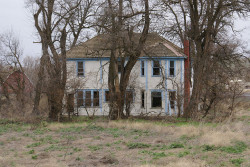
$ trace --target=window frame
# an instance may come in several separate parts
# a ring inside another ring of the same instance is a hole
[[[176,108],[177,96],[177,91],[175,90],[169,90],[168,93],[169,106],[171,109],[175,109]],[[170,96],[171,98],[170,93],[175,93],[175,100],[171,100],[170,98]],[[171,101],[175,102],[173,103],[173,107],[172,108]]]
[[[140,63],[140,71],[141,77],[145,77],[145,60],[141,60]]]
[[[152,77],[160,77],[161,75],[161,60],[152,60]],[[154,68],[159,68],[159,75],[154,75]],[[154,64],[155,66],[155,61],[158,61],[159,63],[159,67],[155,67]]]
[[[141,90],[141,108],[145,108],[145,90]]]
[[[76,73],[77,77],[84,77],[85,75],[85,61],[76,61]],[[82,63],[82,68],[83,72],[82,73],[84,74],[80,75],[79,74],[79,63]]]
[[[169,73],[168,72],[169,76],[170,77],[175,77],[176,69],[176,61],[174,60],[170,60],[169,63],[169,69],[168,67]],[[172,67],[174,71],[174,73],[175,74],[171,75],[171,69]],[[174,65],[175,66],[171,67],[171,62],[175,63],[174,64]]]
[[[83,92],[83,105],[79,106],[78,105],[78,104],[76,105],[81,108],[100,108],[101,106],[101,100],[100,102],[101,98],[101,90],[99,89],[80,89],[78,90],[77,91],[77,103],[78,103],[78,98],[79,100],[78,96],[78,92],[81,91]],[[95,106],[94,103],[94,92],[98,92],[98,100],[99,98],[98,106]],[[90,92],[90,105],[86,106],[86,92]]]
[[[110,97],[109,97],[107,102],[106,93],[107,92],[109,92],[109,96],[110,96],[110,92],[107,88],[105,91],[104,89],[104,101],[105,103],[109,103],[110,101]]]
[[[151,108],[164,108],[162,107],[163,103],[163,94],[162,90],[151,90]],[[154,92],[162,94],[161,95],[161,106],[153,107],[153,98],[152,93],[156,93]]]

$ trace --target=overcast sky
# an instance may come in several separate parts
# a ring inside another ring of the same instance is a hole
[[[24,5],[25,0],[0,0],[0,33],[3,33],[12,30],[19,38],[22,44],[24,51],[24,55],[35,56],[40,56],[41,51],[41,47],[40,44],[34,44],[33,41],[36,41],[36,32],[33,23],[31,15],[27,9],[25,7],[25,3]],[[237,28],[238,29],[244,29],[241,34],[241,35],[240,39],[245,40],[249,50],[250,48],[250,18],[246,20],[241,20],[236,22]]]

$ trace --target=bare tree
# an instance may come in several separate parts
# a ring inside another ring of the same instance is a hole
[[[101,16],[98,20],[97,26],[100,32],[103,32],[109,34],[110,46],[110,59],[108,79],[108,85],[110,93],[109,118],[112,119],[116,119],[125,118],[124,107],[126,92],[131,72],[140,55],[143,50],[144,45],[146,41],[149,28],[149,21],[150,23],[149,14],[149,4],[148,0],[143,0],[135,2],[134,1],[114,0],[109,0],[102,3],[103,7],[100,14]],[[139,5],[143,5],[143,7],[139,9]],[[125,65],[125,60],[128,62]],[[136,31],[141,33],[135,33]],[[119,72],[121,73],[119,78]]]
[[[42,91],[45,91],[48,96],[50,109],[49,114],[49,118],[54,120],[58,120],[58,117],[62,111],[64,93],[66,82],[67,75],[66,62],[66,53],[67,49],[74,47],[76,45],[79,38],[82,34],[83,29],[87,27],[87,22],[88,16],[92,13],[91,9],[93,6],[93,0],[82,1],[84,0],[75,0],[71,1],[63,0],[35,0],[33,1],[27,1],[27,5],[29,6],[32,11],[36,29],[37,29],[42,47],[42,56],[40,62],[40,67],[38,75],[38,81],[36,87],[36,97],[35,95],[33,114],[39,115],[38,104],[39,106],[40,96]],[[67,39],[72,40],[73,43],[67,41]]]
[[[162,3],[167,14],[173,16],[168,21],[168,25],[165,30],[173,37],[178,37],[180,42],[183,43],[186,39],[190,40],[192,49],[191,56],[193,60],[193,87],[192,94],[189,105],[187,109],[184,113],[185,117],[189,117],[194,116],[197,112],[197,108],[201,98],[201,91],[204,87],[204,84],[202,82],[206,76],[208,72],[206,69],[209,65],[208,61],[211,57],[210,53],[212,49],[214,44],[223,42],[220,40],[222,36],[226,36],[229,28],[233,28],[233,20],[235,15],[243,16],[247,16],[250,10],[250,2],[247,0],[212,0],[208,1],[204,0],[197,1],[199,0],[161,0]]]

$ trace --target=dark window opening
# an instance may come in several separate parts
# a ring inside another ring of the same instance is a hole
[[[126,91],[125,98],[126,96],[126,104],[134,102],[133,101],[133,91]]]
[[[99,91],[94,91],[93,94],[93,106],[99,106]]]
[[[144,108],[145,108],[145,92],[143,91],[141,91],[141,107]]]
[[[175,91],[171,91],[170,93],[169,91],[169,96],[170,106],[172,109],[175,108],[176,94],[176,92]]]
[[[144,76],[145,74],[145,65],[144,61],[141,61],[141,76]]]
[[[174,76],[175,70],[174,65],[174,61],[170,61],[170,65],[169,70],[170,76]]]
[[[155,107],[162,107],[162,99],[161,92],[151,92],[151,98],[152,104],[152,108]]]
[[[121,73],[122,67],[122,66],[120,59],[117,63],[118,67],[118,73]]]
[[[153,61],[153,74],[154,76],[157,75],[155,76],[160,75],[160,61]]]
[[[91,107],[91,91],[86,91],[85,94],[85,107]]]
[[[78,67],[77,71],[77,75],[80,76],[84,76],[84,71],[83,62],[78,62],[77,69]]]
[[[110,101],[110,92],[109,91],[105,91],[105,101],[108,102]]]
[[[77,105],[78,107],[83,106],[83,101],[84,103],[83,98],[83,91],[77,91]]]

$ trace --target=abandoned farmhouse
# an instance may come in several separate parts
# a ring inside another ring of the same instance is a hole
[[[132,115],[146,114],[151,115],[173,115],[177,113],[177,95],[179,98],[179,103],[181,111],[182,112],[184,108],[184,92],[190,92],[190,84],[185,82],[185,72],[189,67],[189,53],[188,44],[184,55],[184,50],[155,33],[150,33],[147,38],[143,52],[132,71],[127,89],[125,103],[125,107],[130,109]],[[109,111],[109,99],[108,78],[110,54],[110,49],[109,35],[103,34],[95,37],[85,42],[78,45],[67,53],[67,64],[68,76],[66,89],[70,102],[74,108],[74,112],[80,115],[94,114],[95,115],[108,115]],[[122,71],[121,70],[120,64],[118,60],[118,72]],[[136,42],[137,37],[136,33],[134,37]]]

